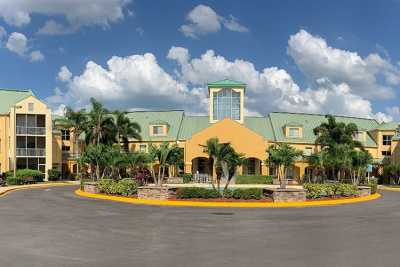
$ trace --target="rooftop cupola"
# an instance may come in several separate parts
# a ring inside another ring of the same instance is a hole
[[[217,82],[208,83],[209,97],[209,115],[210,123],[214,123],[220,120],[227,118],[234,120],[242,124],[244,120],[244,113],[243,115],[244,105],[244,96],[246,85],[245,83],[227,79],[224,80],[216,81]]]

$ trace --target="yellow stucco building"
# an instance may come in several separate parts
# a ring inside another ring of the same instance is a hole
[[[210,138],[218,137],[221,142],[230,142],[237,152],[243,153],[248,160],[238,171],[242,174],[251,174],[274,175],[276,170],[265,164],[267,147],[276,143],[287,143],[303,151],[304,155],[310,155],[318,149],[314,143],[316,137],[312,130],[326,120],[325,115],[315,114],[272,112],[264,117],[248,116],[244,115],[246,84],[228,79],[208,84],[209,96],[209,115],[199,116],[188,115],[182,110],[154,111],[142,111],[130,112],[126,115],[141,126],[142,140],[129,140],[129,151],[147,151],[149,143],[158,144],[165,141],[176,144],[184,150],[184,168],[178,171],[208,176],[214,173],[201,146]],[[31,168],[43,171],[54,168],[61,170],[65,173],[76,173],[77,169],[76,158],[78,157],[74,133],[67,130],[53,129],[50,111],[43,102],[36,98],[31,91],[0,90],[0,166],[2,173],[11,170],[15,161],[17,168]],[[373,119],[339,116],[335,116],[337,121],[357,124],[359,131],[355,136],[372,155],[377,167],[386,158],[392,161],[400,162],[399,123],[379,123]],[[306,161],[298,160],[288,175],[295,179],[301,179],[309,172]],[[176,174],[176,170],[169,170],[170,175]]]

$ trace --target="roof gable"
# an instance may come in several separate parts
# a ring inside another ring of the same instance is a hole
[[[9,113],[12,106],[26,98],[33,95],[32,91],[28,90],[22,90],[4,89],[0,89],[0,114],[7,114]]]
[[[142,111],[130,112],[126,115],[130,120],[139,124],[141,128],[141,136],[143,141],[174,141],[178,139],[179,130],[184,114],[183,110],[175,110],[171,111]],[[166,136],[150,136],[149,129],[151,125],[159,124],[160,123],[169,125],[168,131]]]
[[[324,122],[327,122],[325,115],[317,114],[291,113],[281,112],[273,112],[268,115],[270,119],[274,134],[277,142],[309,143],[314,143],[316,138],[312,130]],[[377,145],[370,135],[369,135],[368,131],[375,129],[379,125],[377,121],[373,119],[368,119],[351,117],[339,116],[334,116],[336,121],[340,122],[349,123],[355,123],[360,131],[367,131],[367,137],[364,145],[368,147],[376,147]],[[284,130],[285,126],[286,125],[294,122],[303,125],[303,133],[302,138],[290,138],[286,137]]]

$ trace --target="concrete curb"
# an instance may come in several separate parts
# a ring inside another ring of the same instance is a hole
[[[334,200],[322,200],[299,202],[279,203],[269,202],[265,203],[255,202],[206,202],[186,201],[166,200],[152,200],[138,199],[126,197],[101,194],[87,193],[79,189],[75,191],[76,195],[83,197],[105,200],[127,203],[134,204],[145,205],[190,207],[220,207],[243,208],[287,208],[291,207],[298,208],[308,207],[329,206],[357,203],[374,200],[379,198],[382,196],[377,193],[369,196]]]
[[[50,183],[40,184],[24,185],[16,186],[4,187],[0,188],[1,189],[3,189],[4,190],[0,192],[0,197],[3,197],[7,195],[11,192],[20,190],[42,188],[54,187],[61,186],[67,186],[76,185],[75,183],[71,182],[60,182],[58,183]]]

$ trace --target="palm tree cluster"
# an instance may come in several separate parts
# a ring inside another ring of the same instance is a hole
[[[211,138],[207,140],[206,145],[200,145],[203,147],[203,151],[209,155],[210,161],[211,169],[215,169],[216,175],[216,181],[212,177],[212,185],[214,189],[217,188],[218,192],[220,190],[221,180],[223,176],[226,182],[224,190],[227,189],[231,181],[236,174],[238,166],[242,165],[244,161],[244,155],[236,152],[230,143],[220,143],[218,138]],[[215,181],[217,186],[215,188]]]
[[[319,151],[307,157],[307,159],[312,169],[312,175],[311,180],[321,182],[328,178],[342,181],[351,180],[354,184],[358,184],[363,177],[364,179],[368,165],[372,164],[373,159],[370,153],[365,149],[360,141],[354,138],[358,130],[357,126],[353,123],[348,124],[341,122],[337,122],[333,116],[327,115],[327,121],[314,129],[314,133],[317,137],[315,143],[320,149]]]
[[[127,112],[115,111],[111,111],[107,109],[99,102],[92,97],[90,101],[91,105],[90,111],[83,109],[76,111],[70,108],[66,108],[65,116],[56,120],[55,122],[57,127],[70,130],[75,136],[76,142],[79,142],[83,132],[86,145],[92,144],[94,145],[101,144],[110,145],[117,143],[121,149],[127,147],[129,137],[139,140],[141,139],[140,133],[141,131],[139,124],[133,122],[126,116]]]
[[[287,174],[290,167],[292,167],[296,159],[297,159],[302,155],[302,151],[298,150],[287,144],[276,144],[268,147],[267,151],[268,157],[266,161],[270,166],[274,166],[277,170],[277,177],[279,180],[281,189],[285,189],[287,184]]]

